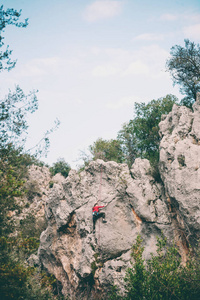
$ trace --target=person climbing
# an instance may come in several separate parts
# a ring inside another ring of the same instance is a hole
[[[95,224],[98,219],[102,217],[102,222],[104,223],[108,222],[105,219],[105,213],[103,212],[99,212],[99,209],[106,207],[104,206],[99,206],[98,207],[97,202],[92,209],[93,217],[93,232],[95,232]]]

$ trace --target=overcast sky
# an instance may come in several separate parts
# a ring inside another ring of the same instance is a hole
[[[174,87],[169,75],[165,70],[166,59],[169,57],[170,49],[173,45],[184,45],[184,39],[188,38],[196,43],[200,43],[200,0],[55,0],[6,0],[1,2],[5,8],[22,9],[22,18],[29,18],[29,26],[24,29],[8,26],[5,32],[5,41],[13,51],[13,57],[18,59],[16,67],[9,74],[5,71],[0,74],[0,97],[4,95],[17,84],[26,92],[34,89],[38,90],[39,110],[30,117],[30,133],[28,143],[29,147],[37,142],[45,131],[53,125],[54,120],[58,118],[61,122],[59,129],[51,135],[51,146],[48,156],[44,161],[51,164],[59,158],[64,158],[74,169],[79,163],[80,151],[84,151],[99,137],[106,139],[115,138],[123,123],[128,122],[134,115],[134,102],[145,102],[172,94],[181,99],[178,87]]]

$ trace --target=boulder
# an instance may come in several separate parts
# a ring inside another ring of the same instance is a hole
[[[162,230],[172,241],[173,235],[170,216],[163,194],[162,185],[156,182],[151,174],[151,167],[148,160],[136,159],[131,169],[125,164],[118,164],[114,162],[105,162],[101,160],[94,161],[81,173],[71,170],[67,179],[53,184],[46,205],[46,216],[48,223],[47,229],[42,234],[40,239],[39,256],[42,265],[62,283],[62,293],[76,299],[80,294],[84,298],[88,288],[94,291],[116,283],[122,288],[126,267],[130,266],[130,258],[131,248],[138,234],[142,235],[145,247],[144,258],[148,260],[151,252],[156,253],[156,236],[160,235]],[[105,206],[102,210],[106,216],[106,223],[102,223],[102,219],[97,220],[95,234],[93,232],[92,208],[96,202]]]
[[[48,227],[41,234],[38,255],[41,266],[55,276],[63,294],[71,299],[95,299],[100,291],[104,294],[111,285],[115,284],[123,290],[124,278],[126,270],[131,264],[131,249],[138,235],[142,236],[144,249],[144,259],[149,259],[151,253],[156,253],[157,238],[163,234],[170,243],[176,242],[183,262],[187,259],[189,245],[195,248],[200,232],[200,104],[199,99],[194,105],[192,110],[185,107],[174,105],[172,111],[167,115],[163,116],[160,125],[160,156],[159,167],[161,179],[158,183],[153,176],[153,170],[148,160],[137,158],[129,171],[127,164],[119,164],[115,162],[105,162],[101,160],[92,161],[82,172],[71,170],[67,178],[57,175],[51,179],[53,183],[47,192],[45,212]],[[101,211],[105,213],[106,224],[102,222],[102,218],[98,219],[93,233],[92,207],[96,204],[104,206]],[[37,261],[35,257],[33,261]]]
[[[169,210],[176,215],[176,227],[179,223],[179,234],[183,234],[186,235],[187,239],[191,244],[195,244],[199,236],[200,226],[200,135],[200,102],[198,99],[193,106],[193,111],[188,108],[174,105],[171,113],[166,116],[160,123],[160,133],[162,137],[160,144],[160,172],[164,187],[166,196],[168,200]]]

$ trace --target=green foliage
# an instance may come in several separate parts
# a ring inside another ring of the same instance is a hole
[[[181,45],[176,45],[172,47],[170,52],[171,56],[167,61],[166,66],[172,77],[174,85],[177,84],[180,86],[180,91],[183,95],[187,95],[182,99],[182,104],[189,107],[196,101],[197,92],[200,92],[200,48],[199,44],[195,45],[195,43],[190,41],[187,39],[183,42],[185,42],[185,47],[179,46]]]
[[[35,223],[34,216],[31,215],[21,221],[21,231],[18,226],[15,236],[0,236],[0,282],[1,298],[2,300],[19,299],[33,300],[40,299],[53,299],[53,293],[55,281],[55,278],[50,278],[46,273],[42,273],[38,270],[36,268],[28,267],[24,264],[24,260],[29,258],[32,253],[36,253],[39,245],[39,238],[42,228],[38,229],[36,228]]]
[[[124,162],[123,161],[123,153],[121,148],[121,144],[119,140],[112,139],[110,140],[103,140],[102,138],[98,138],[93,144],[94,145],[90,145],[89,148],[93,160],[99,159],[103,159],[105,161],[114,161],[120,163]]]
[[[12,145],[8,145],[8,147],[4,148],[0,148],[0,207],[0,236],[9,234],[12,230],[12,222],[10,221],[9,212],[17,209],[18,207],[15,201],[16,197],[22,196],[24,192],[24,177],[26,173],[26,169],[23,164],[21,164],[22,160],[22,156],[20,150],[14,149]]]
[[[51,181],[49,183],[49,188],[53,188],[54,183],[55,182]]]
[[[56,280],[54,276],[50,275],[45,272],[41,272],[36,269],[37,268],[32,268],[32,270],[33,270],[31,275],[28,279],[26,286],[25,297],[22,299],[31,300],[39,300],[37,299],[44,300],[51,300],[55,299],[60,300],[64,298],[58,296],[54,296],[54,293],[56,289]]]
[[[13,25],[17,27],[26,27],[28,24],[28,19],[24,19],[26,20],[24,22],[20,22],[19,20],[21,16],[21,10],[19,11],[13,9],[13,8],[5,10],[3,8],[3,4],[0,8],[0,47],[1,49],[4,45],[3,39],[4,40],[3,34],[5,30],[5,28],[9,25]],[[16,61],[12,61],[10,55],[11,57],[12,51],[10,50],[8,45],[5,49],[0,51],[0,72],[5,69],[9,70],[8,71],[14,67],[16,63]]]
[[[95,261],[94,260],[91,264],[91,266],[93,277],[95,273],[98,268]]]
[[[171,110],[174,103],[177,103],[178,99],[172,95],[168,95],[165,97],[163,97],[156,100],[153,100],[146,104],[144,103],[135,103],[135,118],[124,125],[122,129],[118,135],[118,140],[120,141],[124,155],[129,166],[131,166],[134,161],[137,157],[145,158],[149,159],[152,165],[156,167],[159,157],[159,143],[160,139],[159,132],[159,123],[163,114],[168,114]]]
[[[118,137],[117,137],[121,144],[121,147],[123,154],[125,162],[128,164],[129,168],[131,167],[134,162],[135,158],[137,158],[139,155],[139,150],[137,147],[137,138],[134,129],[134,120],[130,120],[129,122],[123,125],[121,130],[118,133]]]
[[[30,274],[30,270],[25,268],[20,264],[13,262],[9,261],[9,263],[5,263],[1,264],[0,271],[0,279],[1,295],[1,299],[3,300],[8,299],[6,300],[15,299],[19,299],[24,295],[22,294],[26,294],[25,289],[26,291],[26,283],[27,279]]]
[[[26,238],[29,237],[33,238],[38,242],[39,242],[39,238],[43,230],[44,231],[46,228],[46,223],[45,219],[42,218],[36,221],[36,220],[35,216],[31,213],[28,213],[26,217],[20,220],[20,224],[18,228],[18,230],[21,234],[22,238]]]
[[[186,166],[185,161],[185,156],[183,155],[178,155],[177,159],[180,166],[181,167],[182,167]]]
[[[172,109],[173,104],[177,103],[178,99],[173,95],[167,95],[156,100],[153,100],[146,104],[144,103],[135,103],[135,117],[127,123],[123,125],[122,129],[118,133],[117,139],[105,140],[101,138],[97,139],[93,144],[89,146],[90,156],[83,153],[82,158],[84,161],[84,165],[88,165],[91,160],[102,159],[105,161],[115,161],[119,163],[127,163],[130,168],[137,157],[145,158],[149,159],[153,169],[152,174],[157,181],[160,181],[160,177],[158,168],[159,150],[159,144],[160,140],[159,131],[159,123],[163,114],[168,114]]]
[[[94,256],[96,262],[99,263],[99,253],[96,253],[92,256]]]
[[[27,189],[26,194],[27,198],[31,203],[32,201],[33,200],[35,196],[41,196],[41,193],[40,188],[37,181],[35,180],[31,180],[33,181],[28,181],[26,184],[26,191]]]
[[[114,285],[115,286],[112,286],[108,287],[107,298],[109,300],[122,300],[122,298],[120,294],[119,288],[118,287]]]
[[[64,158],[59,158],[57,162],[53,164],[53,165],[50,169],[50,171],[53,176],[57,174],[58,173],[59,173],[65,177],[66,178],[68,176],[69,172],[71,169],[70,165],[66,162]]]
[[[0,99],[0,148],[4,148],[11,144],[17,149],[21,148],[25,153],[25,145],[27,135],[27,131],[29,127],[27,119],[30,113],[34,113],[38,108],[38,101],[36,95],[36,91],[30,92],[27,96],[19,86],[16,86],[15,91],[8,94],[4,99]],[[45,132],[42,138],[35,146],[28,150],[26,152],[30,153],[34,151],[34,156],[37,157],[42,155],[46,155],[50,143],[49,140],[49,136],[53,131],[57,129],[60,123],[59,120],[54,120],[55,125],[51,128]],[[29,154],[30,158],[32,156]]]
[[[39,241],[39,235],[42,229],[41,225],[40,231],[37,227],[33,216],[28,216],[22,221],[21,228],[16,226],[11,215],[18,212],[22,209],[17,203],[17,198],[24,196],[26,192],[24,183],[27,176],[27,167],[33,163],[40,164],[40,162],[32,155],[25,153],[25,144],[28,127],[28,121],[27,123],[28,114],[36,111],[38,107],[38,102],[34,91],[26,95],[19,86],[16,86],[15,91],[9,93],[4,99],[0,99],[0,297],[2,300],[19,299],[33,300],[40,299],[53,299],[52,288],[52,281],[49,281],[46,288],[42,283],[44,276],[34,269],[26,266],[25,259],[37,250]],[[19,27],[27,27],[27,19],[23,22],[18,22],[22,11],[17,11],[13,9],[4,10],[2,5],[0,8],[0,48],[4,47],[3,36],[4,30],[7,25],[13,25]],[[0,72],[6,69],[11,70],[15,65],[16,61],[11,61],[11,52],[8,47],[4,50],[0,50]],[[42,153],[43,148],[46,150],[49,145],[48,135],[54,130],[51,129],[45,133],[43,138],[38,144],[35,154]],[[33,184],[32,188],[30,198],[35,192]]]
[[[134,244],[132,250],[132,257],[133,257],[135,261],[134,265],[134,269],[130,267],[127,271],[125,279],[126,287],[126,291],[128,298],[126,299],[133,299],[137,297],[137,299],[142,299],[146,289],[145,285],[146,269],[145,271],[144,261],[142,258],[142,254],[145,248],[141,247],[142,241],[142,240],[140,236],[139,237],[138,235],[135,246]]]
[[[105,140],[101,138],[98,138],[93,144],[89,146],[89,154],[86,154],[83,150],[81,153],[81,158],[84,162],[84,166],[79,167],[79,172],[80,172],[93,160],[101,159],[105,161],[114,161],[118,163],[123,163],[124,161],[124,156],[122,148],[121,141],[119,140],[113,139],[109,140]]]
[[[11,238],[1,237],[0,238],[0,246],[1,250],[0,255],[0,281],[1,299],[19,299],[21,295],[23,295],[25,291],[26,288],[25,288],[28,277],[29,276],[31,272],[31,268],[26,268],[21,264],[17,258],[14,258],[13,251],[13,250],[15,246],[15,240]]]
[[[17,300],[23,299],[30,300],[35,300],[40,299],[42,300],[55,299],[54,294],[55,287],[55,283],[56,279],[53,275],[48,275],[47,273],[38,271],[36,268],[31,267],[27,267],[20,261],[19,256],[23,257],[28,254],[30,255],[35,247],[36,249],[35,241],[30,238],[17,240],[10,239],[0,238],[0,245],[1,249],[0,260],[0,280],[1,300],[8,300],[12,299]],[[21,255],[16,253],[22,251]]]
[[[9,94],[2,100],[0,100],[0,146],[3,147],[6,145],[11,143],[18,147],[24,144],[26,137],[28,126],[27,119],[28,113],[32,113],[36,111],[38,107],[38,101],[36,97],[36,93],[32,91],[29,95],[25,95],[21,88],[18,85],[13,93],[9,92]]]
[[[200,260],[200,256],[192,256],[188,258],[187,264],[183,266],[177,249],[175,246],[167,247],[167,240],[163,237],[157,239],[157,255],[151,255],[151,259],[146,262],[141,258],[144,250],[142,246],[142,240],[140,236],[138,236],[136,242],[133,246],[132,251],[132,256],[134,259],[133,267],[127,270],[125,280],[125,294],[122,298],[119,293],[115,292],[112,299],[119,299],[120,296],[122,300],[143,299],[149,300],[152,299],[157,300],[164,299],[162,300],[177,299],[191,299],[195,300],[199,299],[200,293],[200,270],[199,266]]]

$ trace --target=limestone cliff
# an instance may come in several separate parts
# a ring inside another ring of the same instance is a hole
[[[145,260],[156,250],[156,238],[162,231],[171,243],[174,239],[179,247],[183,262],[186,258],[189,243],[194,247],[200,232],[200,104],[199,99],[194,105],[194,112],[187,108],[174,105],[171,113],[163,117],[160,126],[161,141],[160,146],[160,173],[162,181],[158,184],[152,176],[152,171],[149,161],[145,159],[136,159],[131,169],[125,164],[118,164],[114,162],[106,162],[99,160],[91,162],[87,168],[80,173],[74,170],[70,171],[68,178],[56,175],[53,179],[53,187],[49,189],[46,201],[45,212],[48,225],[45,231],[41,234],[38,255],[41,265],[56,277],[64,295],[68,295],[72,299],[87,299],[88,295],[93,296],[100,290],[104,290],[111,284],[116,284],[122,287],[126,268],[130,265],[130,257],[131,247],[139,233],[143,237],[145,250],[144,255]],[[102,223],[102,219],[97,220],[95,233],[93,234],[92,207],[99,200],[99,205],[107,205],[103,210],[106,216],[107,223]]]

